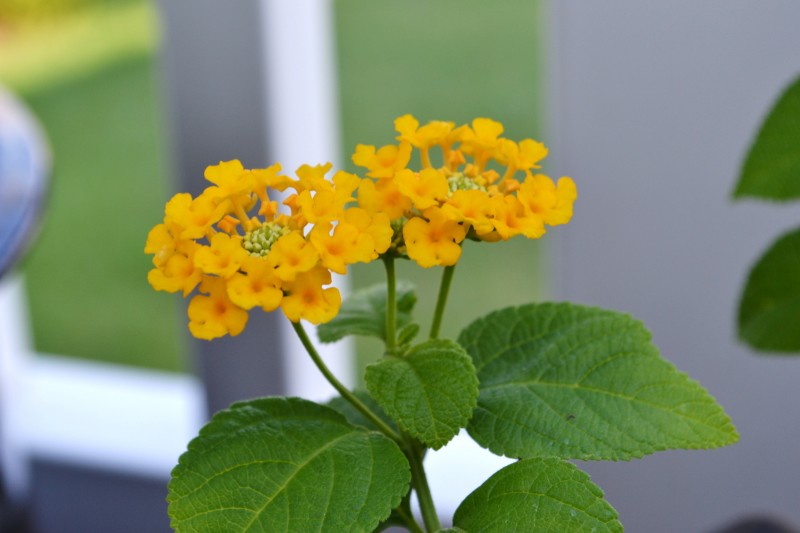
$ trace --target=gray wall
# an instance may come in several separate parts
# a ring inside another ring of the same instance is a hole
[[[734,325],[738,295],[750,264],[778,234],[800,224],[799,206],[778,206],[749,201],[732,204],[730,196],[744,152],[773,99],[800,70],[800,3],[787,1],[751,2],[740,0],[693,2],[686,0],[580,2],[569,0],[551,4],[552,117],[550,169],[574,177],[580,193],[573,222],[560,231],[555,269],[559,280],[556,297],[626,311],[645,321],[664,355],[707,387],[726,408],[741,433],[741,443],[722,450],[661,453],[632,463],[583,464],[619,511],[628,531],[667,532],[711,531],[747,513],[767,513],[800,526],[800,359],[758,356],[736,341]]]
[[[164,39],[162,58],[164,89],[171,136],[174,172],[178,179],[177,190],[198,194],[209,184],[202,178],[205,167],[223,160],[240,159],[247,169],[272,165],[265,115],[266,98],[262,38],[261,2],[244,2],[233,4],[211,0],[165,0],[160,2]],[[243,333],[236,337],[227,337],[210,342],[191,339],[193,354],[197,354],[198,369],[205,382],[209,413],[225,408],[234,401],[261,396],[286,393],[283,372],[280,314],[253,312]]]

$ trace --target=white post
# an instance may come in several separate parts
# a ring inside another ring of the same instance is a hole
[[[335,68],[335,45],[332,22],[332,5],[330,0],[264,0],[262,4],[264,57],[266,65],[264,83],[267,100],[265,121],[271,157],[282,165],[285,172],[292,172],[303,163],[313,165],[332,161],[334,168],[342,168],[339,141],[339,128]],[[336,393],[313,365],[287,320],[282,320],[285,351],[285,376],[288,394],[324,402]],[[331,346],[318,346],[321,355],[336,376],[349,386],[353,381],[351,342],[341,342]],[[346,280],[340,277],[335,282],[342,292],[346,292]]]

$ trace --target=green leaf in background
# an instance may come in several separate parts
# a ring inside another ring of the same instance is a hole
[[[616,511],[604,500],[602,491],[589,480],[589,476],[570,463],[554,458],[523,459],[505,467],[492,476],[462,502],[454,515],[454,524],[470,533],[504,533],[513,531],[572,532],[592,532],[599,533],[622,532],[623,528],[618,520]]]
[[[739,180],[734,193],[734,197],[748,196],[781,201],[800,198],[800,78],[788,87],[771,110],[751,147],[743,166]]]
[[[478,383],[472,362],[461,346],[452,341],[435,339],[427,341],[414,347],[403,357],[389,356],[367,367],[365,379],[369,392],[401,428],[433,449],[440,449],[467,424],[475,406],[478,395]]]
[[[236,404],[216,414],[189,446],[172,473],[168,496],[171,525],[178,532],[217,532],[234,533],[318,531],[372,531],[398,504],[409,489],[410,468],[405,457],[395,443],[381,434],[353,426],[334,410],[305,400],[290,398],[264,398]]]
[[[401,346],[406,345],[412,342],[419,332],[420,328],[419,324],[411,322],[407,324],[398,330],[397,335],[397,343]]]
[[[800,351],[800,228],[778,239],[753,267],[749,275],[739,306],[738,324],[740,337],[756,349],[775,352],[785,352]]]
[[[334,342],[350,335],[359,335],[376,337],[385,341],[386,303],[387,288],[385,283],[356,291],[344,301],[337,316],[329,322],[318,326],[317,331],[320,341],[326,343]],[[397,327],[400,329],[411,322],[411,312],[416,302],[413,284],[400,280],[397,284]]]
[[[624,460],[671,448],[713,448],[736,442],[738,436],[729,418],[711,396],[698,384],[661,357],[651,341],[651,335],[640,322],[622,313],[564,303],[549,303],[510,308],[492,313],[468,326],[458,339],[473,359],[480,383],[478,405],[467,429],[476,442],[497,454],[512,457],[552,456],[588,460]]]

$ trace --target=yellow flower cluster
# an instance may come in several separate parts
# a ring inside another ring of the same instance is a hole
[[[423,126],[410,114],[395,120],[398,144],[381,147],[358,145],[352,159],[355,164],[366,169],[370,179],[362,181],[358,191],[359,204],[370,213],[383,213],[393,220],[395,228],[402,224],[403,249],[399,250],[424,267],[454,265],[460,257],[462,241],[467,237],[488,241],[506,240],[517,235],[539,239],[545,232],[545,226],[565,224],[570,220],[577,193],[574,181],[564,176],[556,184],[546,175],[532,172],[548,152],[543,144],[527,139],[518,143],[502,137],[503,127],[499,122],[484,118],[474,119],[471,125],[455,126],[453,122],[433,121]],[[419,153],[421,169],[416,171],[407,168],[415,148]],[[432,148],[439,148],[442,163],[437,168],[432,162]],[[517,177],[518,172],[524,174],[522,182]]]
[[[153,255],[153,267],[147,279],[155,289],[187,295],[198,289],[188,308],[190,332],[198,338],[207,339],[240,334],[248,319],[248,310],[258,306],[268,312],[280,307],[288,318],[295,322],[304,319],[316,324],[328,321],[338,313],[341,302],[339,290],[331,286],[331,272],[344,274],[348,264],[373,261],[390,246],[393,231],[388,217],[380,212],[371,213],[352,204],[354,192],[362,182],[358,176],[339,171],[329,181],[325,176],[331,165],[298,168],[295,179],[280,174],[279,164],[266,169],[246,170],[239,161],[230,161],[206,168],[205,177],[212,185],[196,198],[184,193],[175,195],[166,205],[164,222],[153,228],[148,235],[145,252]],[[279,212],[278,203],[269,198],[269,189],[294,191],[283,201],[288,213]]]
[[[367,170],[365,179],[339,170],[328,180],[331,164],[299,167],[294,178],[282,174],[279,164],[265,169],[245,169],[238,160],[207,167],[205,177],[212,185],[196,198],[184,193],[175,195],[166,205],[164,221],[150,231],[144,251],[153,255],[153,267],[147,279],[156,290],[194,294],[188,308],[191,334],[204,339],[239,334],[246,325],[249,310],[258,306],[266,312],[280,308],[291,321],[307,320],[318,325],[337,315],[342,300],[338,290],[331,286],[332,272],[344,274],[349,264],[372,261],[384,254],[409,257],[423,267],[455,265],[465,238],[488,241],[506,240],[518,234],[537,239],[545,233],[545,226],[568,223],[577,191],[571,178],[561,178],[557,184],[545,175],[531,172],[548,153],[542,144],[529,139],[517,143],[502,137],[502,124],[482,117],[458,128],[452,122],[434,121],[422,126],[409,114],[395,120],[399,143],[379,148],[358,144],[352,161]],[[407,168],[416,148],[422,166],[418,171]],[[283,207],[269,197],[271,191],[285,192]],[[440,165],[434,166],[432,157],[440,157]]]

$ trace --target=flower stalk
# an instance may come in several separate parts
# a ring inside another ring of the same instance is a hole
[[[429,337],[430,339],[434,339],[438,338],[439,333],[452,279],[454,273],[455,265],[444,267],[434,315],[431,326]]]
[[[317,351],[310,340],[305,330],[300,322],[292,322],[292,326],[312,360],[323,375],[342,397],[350,403],[377,427],[380,431],[403,447],[404,447],[403,439],[390,427],[374,413],[362,402],[346,387],[336,378],[321,358]]]
[[[397,308],[396,281],[394,258],[392,255],[388,254],[383,257],[383,261],[385,266],[387,281],[387,294],[386,325],[385,329],[386,337],[386,344],[387,352],[391,353],[396,347]]]
[[[426,530],[430,533],[440,530],[441,526],[434,504],[428,483],[423,463],[423,451],[420,444],[409,437],[407,440],[407,457],[411,467],[412,483],[416,492]]]

